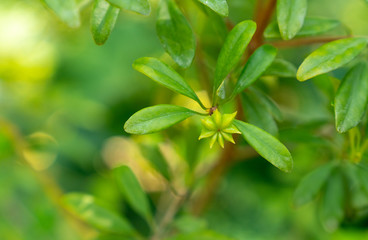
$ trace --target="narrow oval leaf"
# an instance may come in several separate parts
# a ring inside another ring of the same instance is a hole
[[[234,97],[241,92],[250,85],[261,76],[264,71],[271,65],[275,58],[277,53],[277,49],[270,45],[263,45],[256,50],[250,57],[247,62],[242,71],[232,93],[231,98]]]
[[[326,185],[326,189],[322,199],[321,206],[320,216],[324,227],[328,232],[332,232],[337,229],[344,216],[344,212],[345,194],[343,176],[336,171],[328,180]]]
[[[347,38],[338,40],[325,44],[310,54],[303,62],[299,68],[297,74],[297,79],[300,81],[304,81],[314,77],[321,74],[329,72],[340,67],[354,59],[362,50],[366,47],[368,40],[364,38]]]
[[[364,115],[367,106],[368,100],[368,68],[366,63],[360,63],[353,67],[346,75],[339,87],[335,97],[335,117],[336,127],[337,131],[341,133],[345,132],[354,127],[359,123]]]
[[[275,137],[253,125],[238,120],[234,120],[234,124],[242,134],[244,138],[260,155],[272,164],[281,170],[285,172],[290,172],[293,167],[293,162],[292,157],[290,153],[286,147],[277,139]]]
[[[150,5],[148,0],[107,0],[107,1],[116,6],[122,9],[123,9],[139,13],[143,15],[149,15],[151,11]]]
[[[186,68],[190,66],[194,58],[196,45],[194,35],[192,30],[189,24],[174,1],[172,0],[162,0],[159,8],[158,19],[157,17],[156,28],[157,34],[163,47],[169,54],[178,65],[184,68]]]
[[[96,44],[101,45],[105,43],[111,32],[114,27],[116,21],[120,11],[120,9],[113,6],[104,0],[96,0],[94,4],[91,21],[91,30],[94,40]]]
[[[337,20],[330,19],[314,18],[306,18],[302,27],[299,32],[294,36],[296,37],[300,37],[313,36],[325,33],[340,26],[342,24]],[[281,36],[278,24],[276,21],[272,21],[267,27],[264,33],[264,37],[267,38],[271,38],[276,39],[281,38]]]
[[[277,0],[277,19],[281,35],[283,39],[288,40],[293,38],[299,31],[303,25],[307,9],[307,0]]]
[[[214,84],[214,95],[218,89],[223,81],[226,77],[239,61],[245,50],[256,30],[256,24],[252,21],[248,20],[239,23],[233,28],[227,36],[224,43],[219,55],[216,66]]]
[[[184,79],[172,68],[156,58],[144,57],[136,60],[133,64],[133,68],[138,71],[144,74],[153,80],[172,90],[190,98],[198,102],[202,106],[203,106],[197,95],[196,95],[194,91]]]
[[[86,194],[78,193],[71,193],[63,196],[63,202],[66,208],[85,222],[98,229],[107,232],[117,234],[132,234],[134,230],[131,226],[126,220],[112,212],[104,208],[97,204],[94,197]]]
[[[298,207],[303,205],[309,202],[314,199],[325,184],[332,171],[332,170],[335,166],[335,164],[331,162],[331,163],[326,164],[316,169],[304,176],[302,180],[301,180],[294,193],[293,201],[295,206]]]
[[[275,59],[272,63],[267,69],[264,73],[263,75],[270,76],[274,76],[287,78],[292,77],[296,77],[297,68],[291,63],[282,59]]]
[[[157,132],[167,128],[184,120],[187,118],[196,114],[196,112],[183,107],[172,105],[168,105],[164,104],[162,105],[158,105],[142,109],[131,116],[127,121],[124,126],[125,131],[132,134],[145,134]]]
[[[43,0],[43,1],[60,19],[61,20],[70,27],[72,28],[76,28],[80,26],[80,22],[79,9],[75,0]]]
[[[227,0],[197,0],[208,7],[220,15],[225,17],[228,16],[228,5],[226,1]]]
[[[119,185],[121,191],[129,205],[139,214],[144,218],[149,221],[150,221],[152,215],[150,210],[147,196],[142,189],[139,183],[134,174],[129,167],[125,166],[120,166],[120,167],[113,169],[114,175]]]
[[[249,92],[241,94],[241,98],[244,114],[248,122],[258,127],[275,136],[278,132],[278,128],[276,123],[272,116],[265,105],[264,104],[260,104],[261,100],[256,95],[251,92]]]

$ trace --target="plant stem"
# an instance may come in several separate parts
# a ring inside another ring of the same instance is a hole
[[[258,0],[254,19],[257,25],[257,29],[248,47],[248,55],[251,55],[258,47],[262,45],[264,41],[263,36],[263,34],[267,26],[271,19],[273,13],[276,7],[277,0],[270,0],[268,1],[266,6],[263,7],[262,0]]]
[[[277,41],[271,41],[267,42],[275,47],[280,48],[295,47],[307,45],[312,44],[325,43],[341,39],[347,38],[350,36],[338,36],[334,37],[317,37],[303,38],[295,39],[284,41],[283,40]]]
[[[163,239],[164,236],[167,228],[167,225],[171,223],[177,212],[187,197],[187,193],[179,195],[172,194],[172,192],[168,190],[167,195],[168,193],[169,202],[167,206],[166,205],[163,214],[163,215],[159,221],[159,222],[152,237],[149,239],[154,240],[159,240]]]

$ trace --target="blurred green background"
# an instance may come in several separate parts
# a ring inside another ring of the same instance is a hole
[[[147,18],[123,11],[120,15],[115,28],[107,43],[102,46],[95,45],[89,31],[90,9],[83,9],[81,16],[81,28],[71,29],[61,23],[39,0],[1,0],[0,5],[0,240],[32,239],[94,239],[95,232],[75,220],[59,207],[60,192],[80,191],[92,194],[110,203],[109,207],[130,216],[108,173],[111,162],[134,157],[134,148],[123,128],[124,122],[137,110],[156,103],[165,103],[172,97],[168,92],[132,69],[131,64],[135,59],[145,56],[162,56],[164,52],[155,33],[155,11]],[[294,189],[301,177],[329,158],[319,144],[301,143],[291,149],[296,169],[290,174],[281,173],[266,162],[256,158],[245,162],[240,162],[228,172],[204,217],[210,229],[240,239],[368,239],[367,221],[357,224],[345,224],[335,233],[326,233],[318,222],[315,203],[310,204],[300,209],[293,208],[291,200]],[[296,122],[300,125],[314,123],[331,120],[331,107],[326,97],[312,82],[300,83],[293,79],[282,79],[279,83],[280,94],[273,94],[286,114],[286,122]],[[338,19],[351,29],[354,35],[368,35],[368,6],[364,0],[310,0],[308,15]],[[251,18],[256,0],[228,0],[230,8],[230,19],[235,22]],[[296,49],[282,50],[280,54],[298,65],[312,49],[305,47]],[[343,69],[334,73],[337,77],[342,75]],[[194,132],[193,141],[197,140]],[[150,191],[155,191],[154,185]]]

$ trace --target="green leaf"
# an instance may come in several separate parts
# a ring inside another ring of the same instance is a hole
[[[175,70],[161,61],[155,58],[145,57],[136,60],[133,64],[133,68],[138,71],[144,74],[153,80],[172,90],[190,98],[194,100],[199,103],[203,107],[204,107],[192,88],[189,85]]]
[[[214,11],[224,17],[228,16],[228,5],[226,1],[227,0],[198,0],[198,1],[207,6]]]
[[[260,104],[261,100],[258,97],[258,96],[251,92],[247,92],[242,94],[241,95],[242,104],[244,113],[246,118],[248,122],[272,134],[273,135],[277,135],[278,131],[278,129],[277,125],[272,116],[265,105],[264,104]]]
[[[307,0],[277,0],[277,18],[278,24],[282,38],[286,40],[292,39],[299,31],[303,25],[305,16],[307,11]]]
[[[116,21],[120,11],[120,9],[113,6],[104,0],[95,0],[95,3],[93,9],[91,21],[91,30],[94,40],[96,44],[101,45],[105,43],[111,32],[114,27]]]
[[[60,19],[61,20],[70,27],[72,28],[76,28],[80,26],[80,22],[79,9],[77,5],[75,0],[43,0],[43,1]]]
[[[196,114],[196,112],[183,107],[172,105],[168,105],[164,104],[162,105],[158,105],[142,109],[131,116],[127,121],[124,126],[125,131],[132,134],[145,134],[157,132],[170,127]]]
[[[322,199],[320,215],[323,225],[328,232],[332,232],[336,230],[344,217],[344,212],[345,194],[343,176],[338,172],[334,172],[328,180],[326,185],[326,189]]]
[[[129,205],[139,214],[148,221],[150,221],[152,217],[147,196],[142,189],[139,183],[134,174],[128,166],[120,166],[113,170],[115,177],[119,185],[121,191]]]
[[[158,19],[157,17],[156,28],[157,34],[165,51],[168,52],[175,62],[181,67],[186,68],[190,66],[193,60],[195,53],[196,44],[193,32],[190,26],[185,18],[176,4],[174,0],[162,0],[159,8]]]
[[[226,77],[239,61],[245,50],[256,30],[256,24],[252,21],[248,20],[239,23],[233,28],[227,36],[224,43],[219,55],[216,66],[214,84],[214,95],[218,89],[223,81]]]
[[[275,59],[272,63],[267,69],[264,73],[263,75],[270,76],[274,76],[281,77],[285,78],[296,77],[297,68],[291,63],[282,59]]]
[[[332,171],[336,165],[334,163],[330,162],[330,163],[324,165],[314,170],[306,175],[300,182],[294,194],[293,201],[295,206],[298,207],[303,205],[309,202],[314,199],[325,184]]]
[[[140,147],[142,155],[146,158],[157,171],[164,177],[168,180],[170,179],[169,167],[167,163],[158,146],[146,145],[141,145]]]
[[[299,32],[294,36],[296,37],[300,37],[313,36],[325,33],[341,25],[341,23],[337,20],[330,19],[314,18],[306,18],[302,27]],[[279,27],[277,22],[275,21],[268,25],[264,33],[264,37],[267,38],[272,38],[276,39],[281,38]]]
[[[282,121],[283,117],[282,113],[281,112],[275,101],[267,95],[258,89],[253,87],[250,87],[249,90],[250,91],[257,96],[258,99],[260,104],[264,105],[277,121]]]
[[[359,123],[364,115],[367,106],[368,100],[368,68],[366,63],[360,63],[355,66],[348,72],[338,88],[335,98],[335,105],[334,103],[335,111],[336,129],[341,133],[345,132],[354,127]]]
[[[277,53],[277,49],[270,45],[264,45],[260,47],[251,55],[243,69],[235,86],[232,94],[230,98],[234,97],[241,92],[250,85],[261,76],[264,71],[271,65],[275,58]]]
[[[116,6],[122,9],[123,9],[139,13],[143,15],[149,15],[151,11],[150,5],[148,0],[107,0],[107,1]]]
[[[286,172],[290,172],[292,170],[293,164],[292,156],[286,147],[277,139],[275,137],[253,125],[238,120],[234,120],[234,124],[242,134],[244,138],[260,155],[272,164],[281,170]]]
[[[347,38],[338,40],[325,44],[310,54],[303,62],[299,68],[297,74],[297,79],[300,81],[304,81],[314,77],[321,74],[329,72],[335,69],[344,65],[352,60],[366,47],[368,40],[364,38]]]
[[[134,230],[126,220],[112,212],[100,206],[96,201],[94,197],[86,194],[78,193],[71,193],[63,196],[63,202],[68,210],[69,210],[83,221],[100,230],[116,234],[132,234]]]

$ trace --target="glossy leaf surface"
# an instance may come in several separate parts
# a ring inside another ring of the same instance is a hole
[[[299,31],[303,25],[305,17],[307,10],[307,0],[277,0],[277,18],[278,24],[282,38],[286,40],[292,39]]]
[[[229,11],[228,9],[228,5],[226,1],[227,0],[198,0],[198,1],[207,6],[215,12],[225,17],[228,16]]]
[[[122,9],[123,9],[139,13],[143,15],[149,15],[151,11],[150,5],[148,0],[107,0],[107,1],[116,6]]]
[[[214,88],[214,94],[216,92],[223,81],[226,77],[239,61],[245,50],[252,37],[255,32],[256,28],[256,24],[252,21],[247,20],[239,23],[234,27],[228,35],[218,57],[215,73]]]
[[[91,23],[91,31],[96,44],[101,45],[105,43],[109,36],[115,25],[115,23],[119,14],[120,10],[119,8],[113,6],[109,3],[104,0],[96,0],[93,9]]]
[[[302,27],[299,32],[294,36],[297,37],[301,37],[312,36],[322,34],[327,32],[338,27],[338,26],[342,24],[337,20],[330,19],[316,18],[306,18]],[[269,23],[264,33],[265,38],[272,38],[276,39],[281,38],[281,36],[278,24],[276,21]]]
[[[176,71],[166,64],[156,58],[144,57],[136,60],[133,64],[133,68],[149,77],[153,80],[172,90],[177,92],[194,100],[201,104],[199,99],[192,88],[189,85]]]
[[[335,105],[334,103],[335,111],[336,128],[340,133],[345,132],[354,127],[360,122],[365,112],[367,106],[368,100],[368,68],[366,63],[360,63],[352,68],[346,75],[339,87],[335,97]]]
[[[176,4],[174,0],[162,0],[160,5],[159,10],[156,26],[157,34],[163,47],[169,54],[178,65],[184,68],[186,68],[190,66],[193,60],[195,52],[196,45],[194,35],[192,30],[189,24]]]
[[[260,155],[272,164],[281,170],[285,172],[290,172],[293,167],[293,162],[291,154],[288,150],[280,141],[270,134],[255,126],[235,119],[234,124],[242,134],[244,138]]]
[[[48,7],[66,24],[70,27],[75,28],[80,26],[80,22],[79,9],[75,0],[43,0]]]
[[[131,116],[127,121],[124,126],[125,131],[132,134],[145,134],[157,132],[167,128],[186,119],[187,118],[196,114],[195,112],[186,108],[178,106],[172,105],[168,105],[164,104],[162,105],[158,105],[142,109]]]
[[[243,69],[235,86],[231,97],[235,96],[241,92],[259,78],[262,74],[271,64],[274,60],[276,56],[277,52],[276,48],[270,45],[264,45],[260,47],[251,55]]]
[[[344,65],[352,60],[366,47],[368,40],[364,38],[348,38],[344,39],[338,40],[325,44],[310,54],[303,62],[299,68],[297,74],[297,79],[300,81],[304,81],[314,77],[321,74],[329,72],[335,69]]]

